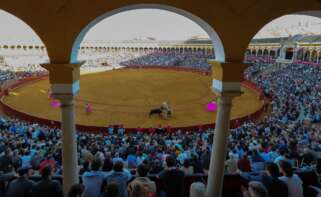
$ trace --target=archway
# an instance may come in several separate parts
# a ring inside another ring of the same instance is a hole
[[[299,48],[298,50],[297,48],[297,53],[296,57],[297,55],[296,59],[301,61],[301,59],[302,61],[304,56],[303,52],[303,48]]]
[[[9,46],[6,48],[11,49],[23,49],[27,48],[25,46],[30,44],[32,43],[35,45],[44,45],[42,40],[31,27],[25,22],[19,18],[12,14],[8,12],[1,9],[0,10],[0,21],[2,25],[2,28],[0,32],[0,45],[2,45],[3,44]]]
[[[0,9],[0,22],[2,26],[0,33],[0,45],[4,45],[5,50],[1,50],[0,55],[3,59],[7,67],[1,67],[0,70],[7,70],[11,72],[16,72],[18,71],[23,72],[28,71],[32,72],[36,70],[44,72],[46,71],[39,65],[42,63],[49,63],[49,58],[47,55],[45,47],[41,50],[32,51],[27,49],[29,48],[26,46],[36,46],[37,50],[41,48],[39,47],[44,45],[41,39],[30,26],[23,21],[19,18],[5,11]]]
[[[311,56],[311,61],[315,63],[317,62],[317,58],[319,58],[317,56],[318,54],[316,50],[313,50]]]
[[[291,56],[295,59],[300,59],[302,54],[302,60],[307,61],[311,61],[312,51],[307,52],[309,47],[314,49],[316,47],[312,47],[310,43],[315,39],[312,37],[320,34],[320,29],[316,28],[320,23],[321,15],[321,11],[300,11],[302,12],[290,13],[273,19],[262,27],[253,37],[251,42],[251,47],[257,47],[261,48],[266,46],[271,47],[276,50],[276,58],[285,59],[292,59]],[[283,22],[288,21],[289,17],[292,17],[290,21],[291,25],[286,26],[285,24],[290,24]],[[264,52],[258,51],[257,56],[261,56]],[[314,22],[308,23],[307,21],[310,20]],[[315,26],[315,28],[311,28],[311,26]],[[304,36],[312,36],[309,38]],[[277,25],[283,23],[283,25]]]
[[[215,54],[215,59],[220,62],[225,62],[225,54],[223,44],[218,35],[215,31],[210,25],[200,18],[184,10],[171,6],[159,4],[137,4],[123,7],[106,13],[98,17],[91,22],[80,32],[75,41],[72,48],[70,59],[70,63],[76,63],[77,61],[79,47],[83,39],[88,31],[94,26],[106,18],[122,12],[127,11],[141,9],[156,9],[169,11],[183,16],[199,25],[209,36],[212,42]]]
[[[252,51],[252,55],[255,56],[256,56],[257,51],[255,50],[257,49],[253,49]]]
[[[289,47],[285,49],[285,54],[284,59],[289,60],[291,60],[293,57],[294,49],[291,47]]]
[[[268,49],[264,49],[263,54],[263,56],[268,56],[269,54]]]
[[[308,49],[306,52],[305,50],[304,57],[304,61],[307,61],[305,62],[310,61],[310,52]]]
[[[258,56],[262,56],[263,54],[263,50],[261,49],[259,49],[257,55]]]
[[[276,53],[275,49],[271,49],[273,50],[270,50],[270,55],[268,55],[272,58],[275,58],[276,54]]]

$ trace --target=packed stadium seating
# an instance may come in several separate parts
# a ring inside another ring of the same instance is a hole
[[[271,99],[271,109],[263,119],[259,122],[248,121],[236,128],[231,130],[231,136],[228,143],[228,154],[226,162],[226,173],[223,193],[241,194],[241,187],[264,171],[266,162],[274,162],[278,164],[284,160],[290,163],[297,171],[303,181],[305,194],[311,194],[307,184],[311,180],[315,180],[315,172],[318,155],[321,150],[320,141],[321,89],[321,67],[302,64],[291,64],[286,67],[271,69],[266,73],[267,64],[258,63],[248,68],[245,73],[245,78],[255,83],[263,89],[265,95]],[[162,184],[163,178],[159,176],[166,171],[166,158],[173,158],[178,171],[184,172],[186,182],[182,191],[187,195],[190,184],[195,181],[206,181],[206,174],[209,168],[210,154],[213,138],[213,130],[206,130],[199,132],[189,131],[183,135],[180,131],[172,133],[152,133],[147,135],[140,132],[128,133],[122,128],[115,130],[106,128],[106,132],[101,134],[79,133],[77,137],[79,157],[79,167],[82,180],[89,176],[108,180],[110,176],[115,176],[115,167],[121,163],[120,177],[126,176],[131,177],[136,174],[137,167],[142,165],[147,166],[150,178],[156,181],[157,192],[160,196],[163,191],[168,192],[168,186]],[[50,164],[54,175],[60,177],[62,171],[60,129],[47,127],[36,122],[26,122],[18,119],[2,116],[0,122],[0,171],[0,180],[3,185],[20,174],[22,170],[29,167],[33,169],[34,180],[41,175],[45,166]],[[177,55],[173,53],[131,55],[126,59],[122,53],[118,58],[127,60],[122,62],[114,61],[124,66],[136,65],[141,66],[147,65],[168,66],[185,66],[200,69],[210,69],[205,60],[210,56],[185,54]],[[22,78],[34,73],[39,73],[38,69],[20,74],[12,71],[0,71],[1,84],[9,80]],[[84,182],[85,190],[95,190],[103,185],[94,185]],[[5,193],[9,187],[2,187],[0,192]],[[312,181],[310,185],[318,186],[318,181]],[[94,163],[99,166],[94,169]],[[304,172],[309,174],[304,178]],[[125,169],[121,170],[123,164]]]

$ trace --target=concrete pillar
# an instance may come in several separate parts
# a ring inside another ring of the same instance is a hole
[[[247,65],[241,62],[225,63],[220,63],[213,61],[208,61],[212,65],[213,75],[212,73],[213,78],[212,89],[214,93],[218,95],[218,110],[214,134],[214,141],[212,147],[210,165],[208,176],[207,185],[207,193],[206,191],[208,197],[221,197],[222,193],[223,180],[224,176],[224,168],[225,160],[227,149],[227,142],[229,135],[230,118],[232,103],[233,98],[237,96],[241,95],[241,82],[243,79],[243,73]]]
[[[293,53],[292,62],[297,60],[297,48],[293,47]]]
[[[74,99],[73,95],[69,95],[54,95],[55,98],[60,100],[61,104],[61,118],[62,140],[62,152],[63,174],[63,190],[66,197],[67,194],[72,185],[79,182],[78,166],[77,149],[77,142],[75,124],[74,103]]]
[[[312,51],[309,51],[309,62],[313,61],[312,60]]]
[[[214,137],[214,143],[212,147],[210,166],[208,175],[207,192],[207,197],[222,197],[222,190],[224,174],[225,160],[226,160],[227,144],[229,133],[229,129],[230,115],[232,103],[232,96],[220,96],[218,103],[218,111],[215,128]]]
[[[78,169],[77,146],[76,132],[75,125],[74,102],[74,97],[79,91],[80,87],[79,83],[80,71],[80,67],[83,62],[78,64],[46,64],[40,65],[49,71],[49,79],[51,86],[52,96],[57,99],[61,101],[61,119],[62,141],[62,154],[63,176],[63,188],[64,196],[67,196],[69,190],[72,185],[79,182]]]

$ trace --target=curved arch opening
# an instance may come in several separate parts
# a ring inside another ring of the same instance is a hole
[[[310,53],[310,52],[308,49],[306,52],[305,50],[304,61],[306,62],[310,61],[310,56],[311,58]]]
[[[288,60],[292,60],[294,56],[294,49],[291,47],[289,47],[285,49],[285,54],[284,59]]]
[[[0,9],[0,21],[1,25],[0,38],[0,55],[1,59],[3,60],[0,66],[0,71],[13,72],[17,72],[21,73],[25,72],[29,72],[33,74],[39,71],[46,72],[40,65],[42,63],[49,63],[49,58],[45,49],[41,51],[35,51],[31,50],[32,48],[27,46],[45,46],[40,38],[30,26],[20,19],[13,15],[5,11]]]
[[[318,55],[318,52],[315,50],[313,50],[311,56],[311,61],[315,63],[317,63],[318,56],[317,58]]]
[[[222,43],[218,35],[210,25],[200,18],[184,10],[176,8],[171,6],[158,4],[138,4],[136,5],[132,5],[113,10],[102,15],[98,17],[92,21],[80,32],[75,41],[72,48],[70,60],[71,63],[75,63],[78,62],[78,56],[79,50],[81,43],[86,35],[90,29],[103,20],[114,15],[127,11],[143,9],[155,9],[167,11],[177,14],[186,18],[192,21],[201,27],[208,35],[212,43],[214,49],[215,55],[215,60],[221,62],[225,62],[225,57],[224,48]],[[168,49],[164,48],[164,50],[168,51]]]
[[[258,31],[251,41],[248,48],[264,48],[266,47],[270,49],[270,52],[267,56],[265,52],[258,51],[256,58],[253,54],[249,55],[245,55],[245,62],[251,62],[274,63],[278,62],[283,63],[290,63],[303,61],[313,63],[318,63],[318,54],[317,52],[321,47],[319,43],[321,38],[321,11],[308,11],[306,12],[300,12],[279,17],[271,21]],[[313,49],[317,51],[312,54]]]
[[[319,84],[321,71],[321,63],[316,63],[317,51],[321,46],[321,20],[318,18],[300,15],[286,15],[270,22],[254,36],[248,48],[269,48],[271,51],[268,57],[261,57],[259,52],[258,56],[245,56],[245,61],[251,65],[245,71],[245,78],[251,81],[261,87],[265,96],[271,98],[271,111],[266,114],[266,119],[260,122],[256,123],[256,128],[261,128],[268,124],[273,125],[284,125],[283,129],[290,135],[294,133],[300,132],[300,128],[304,128],[306,124],[320,123],[320,109],[312,104],[321,97],[318,94],[320,88],[315,84]],[[291,125],[292,121],[298,121],[296,130]]]

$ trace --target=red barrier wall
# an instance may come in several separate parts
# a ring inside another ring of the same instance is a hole
[[[8,116],[21,119],[28,122],[43,124],[52,127],[60,127],[60,121],[56,121],[43,118],[37,117],[31,115],[17,110],[3,103],[2,98],[0,104],[4,111]],[[255,121],[259,118],[266,108],[268,104],[265,99],[261,89],[253,83],[249,81],[245,81],[241,84],[246,87],[256,91],[258,96],[263,103],[263,106],[255,112],[246,116],[239,118],[231,120],[230,124],[231,128],[235,128],[239,126],[246,121],[251,120]],[[185,127],[177,127],[165,126],[165,130],[168,132],[173,132],[179,130],[184,132],[189,131],[198,131],[212,128],[216,127],[214,123],[212,124],[208,124],[196,125]],[[77,123],[76,127],[78,131],[83,132],[103,133],[107,132],[107,126],[103,127],[84,125],[78,125]],[[148,68],[167,69],[183,71],[189,71],[208,75],[211,73],[208,71],[204,71],[195,69],[183,68],[171,68],[156,66],[143,66],[145,67],[137,66],[132,66],[124,69],[139,68]],[[47,76],[42,76],[38,77],[31,77],[20,80],[10,86],[9,89],[13,89],[18,87],[21,85],[38,80],[42,80],[47,78]],[[155,128],[125,128],[125,132],[136,132],[134,131],[149,132],[155,130]],[[4,97],[3,92],[1,92],[1,98]],[[113,125],[117,129],[119,125]]]

